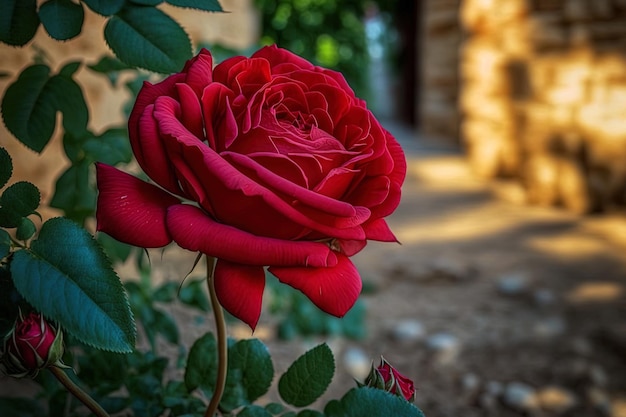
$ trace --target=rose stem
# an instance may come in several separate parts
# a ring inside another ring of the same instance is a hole
[[[86,406],[87,406],[92,413],[98,417],[110,417],[110,415],[90,396],[71,380],[64,370],[56,366],[51,366],[47,368],[72,395],[73,395]]]
[[[227,373],[228,358],[227,343],[226,327],[223,310],[217,298],[214,282],[214,268],[216,260],[215,258],[207,256],[207,282],[211,304],[213,309],[216,326],[217,336],[218,362],[217,378],[213,395],[204,415],[204,417],[213,417],[221,400],[225,388]]]

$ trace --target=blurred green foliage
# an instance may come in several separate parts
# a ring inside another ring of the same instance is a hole
[[[367,96],[367,80],[368,56],[363,18],[367,6],[372,0],[254,0],[261,13],[263,35],[260,42],[264,45],[276,44],[293,52],[309,60],[315,64],[342,72],[359,97]]]

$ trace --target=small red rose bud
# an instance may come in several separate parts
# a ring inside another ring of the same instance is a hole
[[[390,365],[385,359],[381,357],[381,363],[376,369],[373,364],[370,372],[365,381],[364,385],[386,391],[404,398],[408,401],[413,402],[415,397],[415,389],[413,381],[407,378]]]
[[[16,377],[29,376],[34,378],[39,370],[54,364],[61,364],[60,360],[63,354],[63,346],[62,333],[49,324],[40,313],[32,312],[25,317],[19,316],[13,329],[5,338],[3,346],[3,352],[0,364],[0,368],[5,374]]]

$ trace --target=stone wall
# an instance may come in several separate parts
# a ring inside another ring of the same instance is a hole
[[[477,173],[489,178],[511,178],[522,183],[526,200],[532,203],[563,206],[580,214],[626,205],[626,0],[463,0],[460,11],[461,21],[465,34],[461,49],[459,108],[462,114],[461,133],[470,160]]]
[[[458,50],[461,39],[461,30],[459,24],[459,9],[461,0],[414,0],[421,2],[422,30],[419,48],[421,68],[419,68],[418,115],[418,124],[421,131],[428,136],[440,138],[458,138],[459,112],[457,104],[459,85],[459,57]]]

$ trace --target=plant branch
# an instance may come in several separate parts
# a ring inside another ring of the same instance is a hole
[[[203,417],[214,417],[224,392],[227,374],[228,360],[227,340],[226,327],[223,310],[217,298],[214,282],[214,270],[216,259],[212,257],[207,256],[207,283],[216,325],[218,357],[218,365],[217,376],[214,393]]]
[[[71,380],[65,371],[59,367],[55,366],[50,366],[48,369],[70,393],[85,405],[96,417],[110,417],[110,415],[90,396]]]

